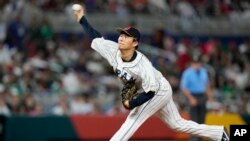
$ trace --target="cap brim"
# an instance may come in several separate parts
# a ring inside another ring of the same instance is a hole
[[[133,36],[123,29],[121,28],[116,28],[116,30],[119,34],[124,33],[129,36],[133,37]]]

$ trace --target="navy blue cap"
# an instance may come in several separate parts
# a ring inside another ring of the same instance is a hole
[[[121,34],[121,33],[125,33],[127,35],[133,37],[138,41],[140,40],[140,34],[139,30],[135,29],[137,28],[132,27],[128,26],[130,27],[125,27],[124,29],[120,28],[117,28],[117,32]]]

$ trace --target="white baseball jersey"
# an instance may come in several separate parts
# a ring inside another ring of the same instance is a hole
[[[123,62],[122,60],[120,51],[118,49],[118,44],[115,42],[108,40],[103,39],[105,38],[96,38],[92,43],[92,48],[98,52],[105,58],[107,59],[109,63],[113,68],[115,72],[118,76],[120,78],[124,81],[127,81],[131,79],[135,79],[136,80],[136,84],[138,87],[138,89],[141,89],[146,92],[152,91],[156,92],[161,89],[162,90],[166,90],[170,89],[167,81],[166,80],[159,71],[154,68],[151,63],[143,54],[138,51],[137,52],[137,57],[131,62]]]
[[[171,87],[169,83],[162,75],[159,71],[155,69],[147,58],[141,52],[137,51],[137,56],[133,61],[129,62],[123,62],[121,56],[117,43],[103,38],[95,38],[92,42],[91,47],[99,53],[106,59],[113,68],[118,77],[125,81],[131,79],[131,78],[136,79],[136,83],[137,87],[145,92],[154,91],[156,95],[151,99],[140,106],[137,107],[132,110],[131,111],[126,120],[121,127],[111,139],[111,141],[127,141],[136,131],[144,122],[147,119],[152,115],[157,114],[161,120],[165,122],[171,128],[179,132],[189,133],[189,134],[206,137],[211,139],[214,141],[219,141],[221,140],[224,128],[223,126],[215,126],[202,124],[198,124],[195,122],[183,119],[180,115],[178,110],[176,107],[172,98],[172,91]]]

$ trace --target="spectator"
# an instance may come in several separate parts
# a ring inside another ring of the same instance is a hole
[[[94,112],[95,108],[94,103],[93,104],[90,98],[90,97],[85,94],[83,95],[76,95],[70,103],[71,114],[90,114]]]
[[[4,96],[3,93],[0,93],[0,115],[4,115],[7,116],[11,115],[11,112],[8,107]]]
[[[70,113],[69,100],[67,95],[62,95],[64,96],[60,96],[58,103],[53,107],[51,112],[53,115],[57,115],[61,116],[64,115],[69,115]]]
[[[25,25],[22,21],[21,19],[21,15],[20,13],[16,16],[15,20],[14,20],[9,24],[7,32],[7,39],[8,43],[11,47],[15,47],[19,50],[23,50],[25,38],[27,30]]]

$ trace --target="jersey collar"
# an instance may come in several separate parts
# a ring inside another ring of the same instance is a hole
[[[120,65],[123,67],[134,67],[137,63],[138,65],[138,63],[141,59],[143,57],[142,53],[141,53],[138,51],[136,51],[137,55],[135,59],[130,62],[124,62],[121,57],[121,53],[119,49],[116,56],[116,58],[120,67]]]

